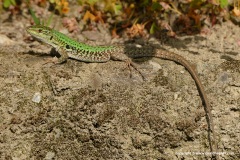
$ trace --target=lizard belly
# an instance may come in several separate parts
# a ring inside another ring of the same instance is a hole
[[[88,51],[81,52],[75,51],[71,50],[73,51],[67,51],[69,57],[80,61],[87,62],[106,62],[110,60],[110,54],[106,54],[105,52],[86,52]]]

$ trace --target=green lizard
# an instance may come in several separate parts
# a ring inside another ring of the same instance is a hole
[[[156,49],[150,46],[148,47],[136,47],[114,46],[92,46],[82,43],[80,43],[70,38],[62,33],[48,27],[40,25],[34,25],[36,26],[31,26],[26,29],[29,34],[38,39],[54,47],[61,56],[59,59],[59,63],[66,61],[68,57],[85,62],[106,62],[111,59],[115,60],[124,61],[126,62],[138,71],[137,67],[135,65],[130,58],[149,57],[155,57],[170,60],[178,63],[184,66],[188,71],[194,79],[198,89],[203,101],[204,107],[206,113],[206,117],[208,124],[208,129],[213,133],[213,138],[211,138],[210,132],[208,136],[211,151],[216,151],[217,147],[215,144],[215,137],[214,128],[210,106],[208,99],[203,86],[196,72],[191,65],[186,59],[181,56],[174,53],[159,49]]]

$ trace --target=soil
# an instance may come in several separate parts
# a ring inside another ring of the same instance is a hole
[[[133,70],[131,75],[125,63],[117,61],[111,61],[104,63],[86,63],[71,59],[65,63],[58,66],[48,62],[53,58],[51,47],[34,40],[25,32],[25,27],[30,25],[30,17],[18,17],[9,21],[6,15],[1,15],[0,36],[0,145],[0,159],[24,160],[29,159],[74,159],[159,159],[163,160],[174,159],[210,159],[211,155],[209,148],[207,134],[207,125],[201,99],[193,79],[183,66],[170,61],[154,58],[149,59],[142,58],[135,61],[147,80],[143,81],[141,76]],[[206,34],[179,37],[169,40],[166,44],[162,44],[163,48],[181,55],[190,61],[195,67],[205,88],[208,97],[211,104],[219,150],[220,159],[236,160],[240,158],[240,54],[240,27],[228,21],[214,26],[207,30]],[[102,26],[101,32],[89,31],[82,34],[78,33],[76,39],[81,40],[88,36],[95,40],[94,44],[101,44],[122,43],[124,39],[112,39],[106,27]],[[158,41],[152,37],[148,41]],[[64,32],[63,28],[57,29]],[[73,33],[68,35],[74,37]]]

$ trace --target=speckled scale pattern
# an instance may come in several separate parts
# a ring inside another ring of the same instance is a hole
[[[62,33],[48,27],[40,25],[34,25],[36,26],[31,26],[27,28],[27,32],[31,34],[31,35],[44,42],[53,46],[58,51],[62,49],[67,52],[68,56],[75,59],[86,62],[105,62],[110,60],[110,51],[114,49],[113,48],[112,46],[92,46],[82,43],[80,43],[74,40],[67,36]]]
[[[55,41],[59,43],[59,46],[65,47],[64,48],[68,54],[69,57],[86,62],[105,62],[110,60],[110,51],[114,48],[111,46],[92,46],[82,43],[80,43],[55,30],[53,30],[53,34]]]

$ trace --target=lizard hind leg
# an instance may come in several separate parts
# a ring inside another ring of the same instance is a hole
[[[111,52],[111,59],[114,60],[122,61],[126,62],[127,65],[131,73],[131,67],[135,69],[141,76],[144,81],[145,81],[145,78],[140,70],[139,70],[137,66],[127,55],[120,52]],[[120,50],[122,49],[121,47]],[[131,74],[130,75],[131,77]]]
[[[131,70],[132,72],[131,67],[132,67],[139,73],[144,81],[146,80],[142,72],[138,69],[137,65],[133,62],[132,61],[131,59],[129,59],[125,60],[126,63],[130,71],[130,72],[131,73],[132,73]],[[131,75],[132,75],[132,74],[129,74]]]

